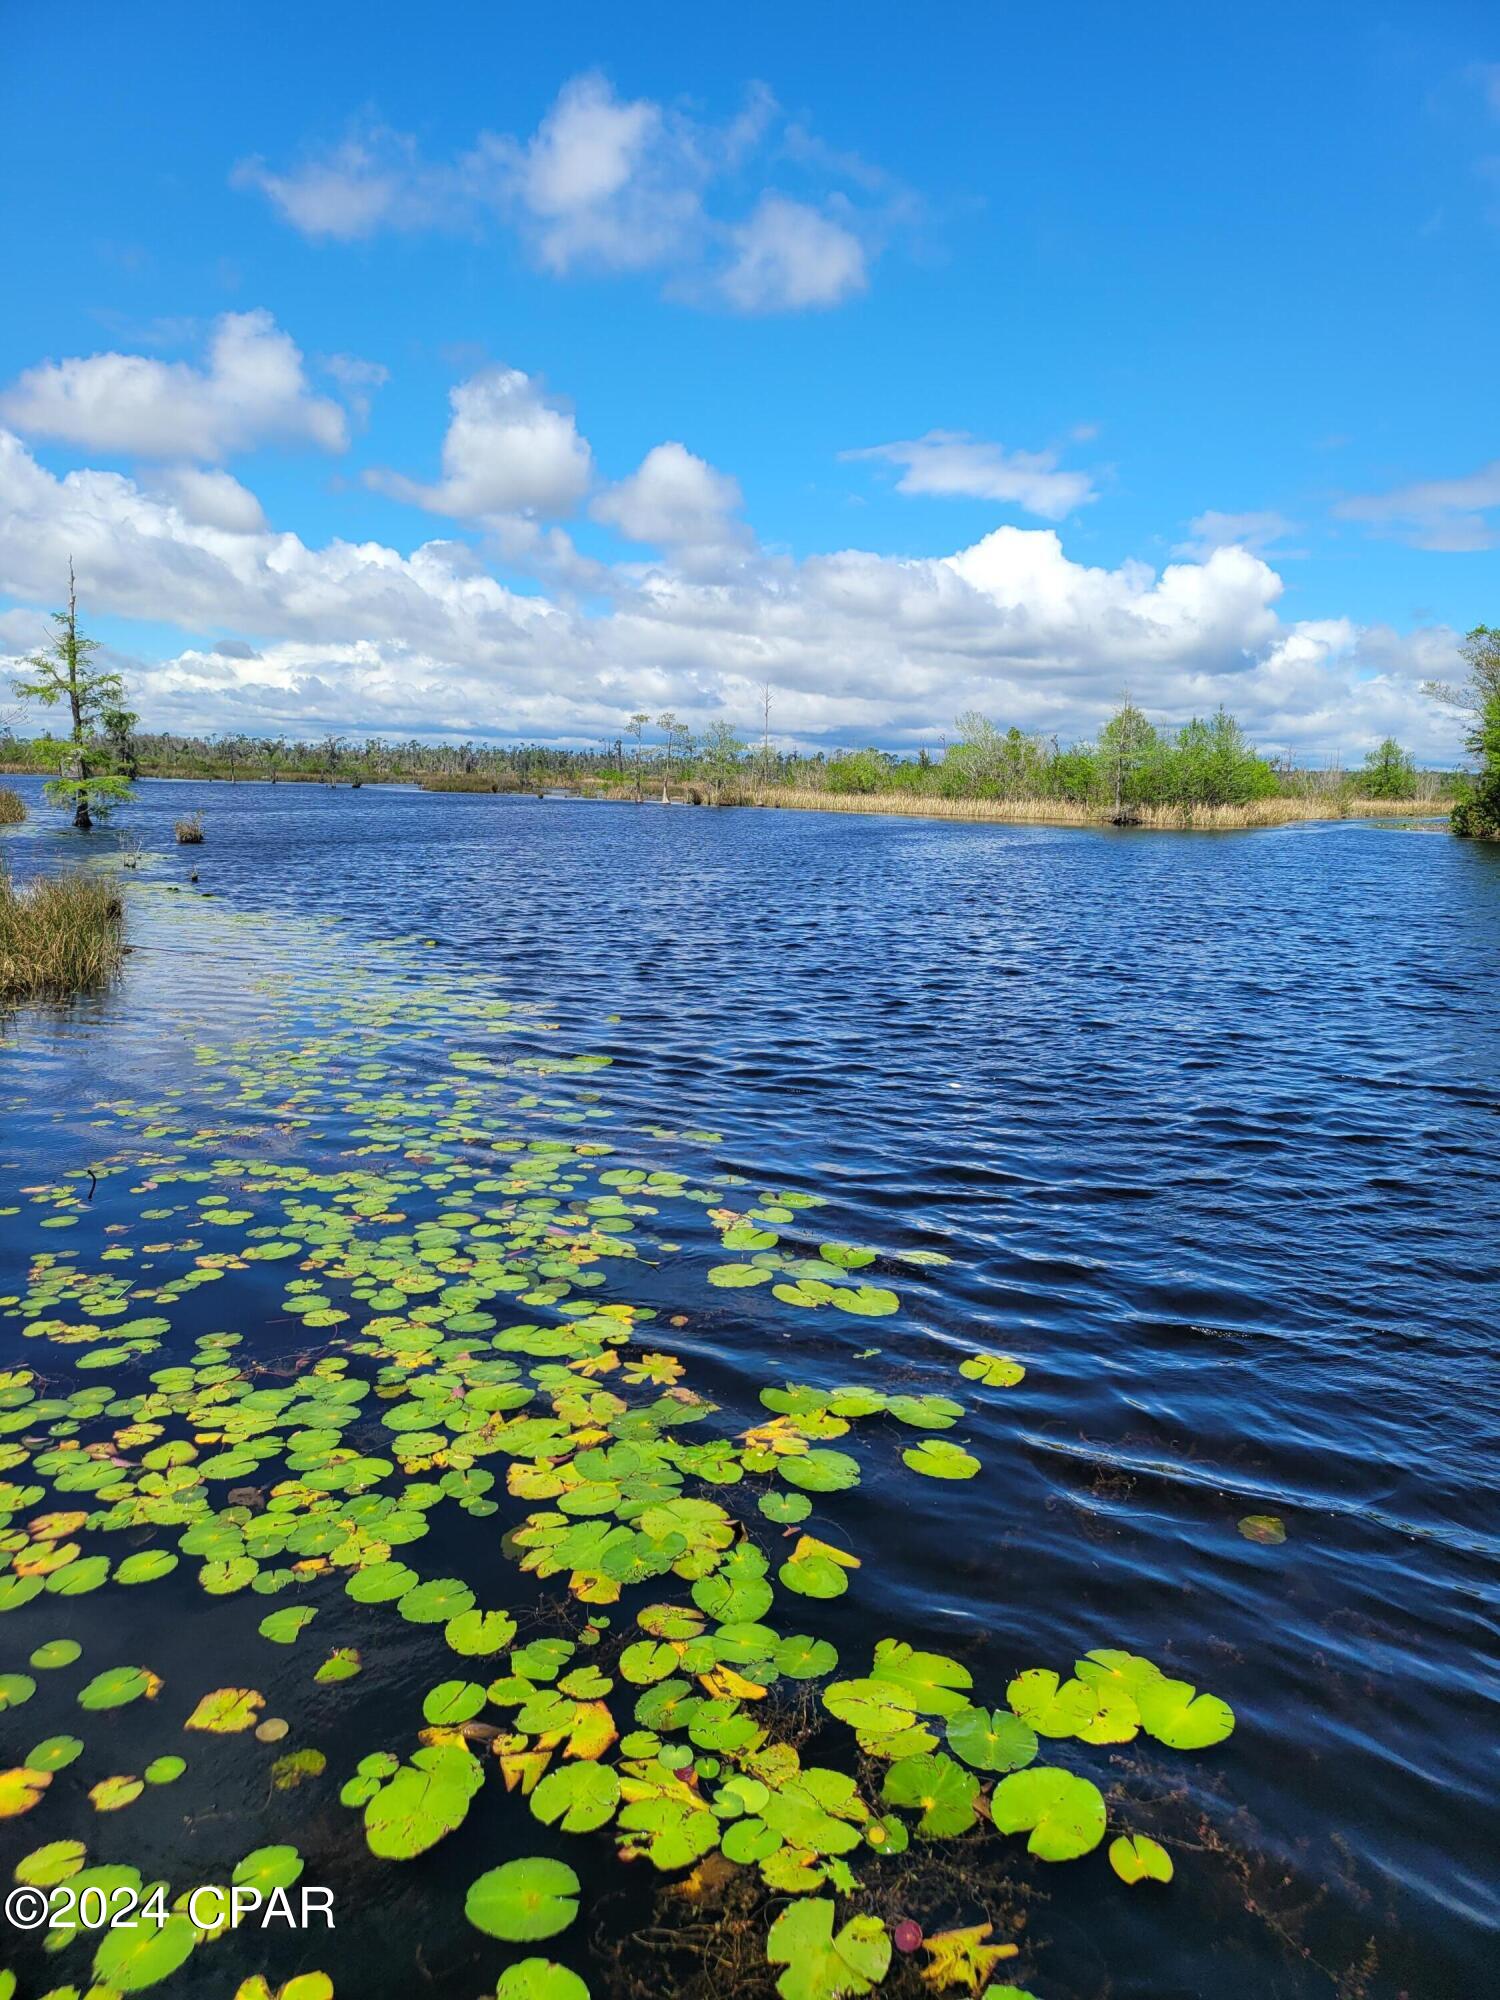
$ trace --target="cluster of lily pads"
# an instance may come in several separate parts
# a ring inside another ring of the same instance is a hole
[[[1031,1666],[986,1696],[962,1662],[888,1636],[853,1660],[797,1626],[799,1605],[841,1598],[862,1565],[857,1505],[812,1531],[813,1505],[858,1487],[866,1452],[941,1481],[975,1477],[954,1380],[917,1393],[860,1382],[766,1385],[759,1420],[736,1432],[691,1385],[659,1310],[634,1298],[694,1203],[728,1256],[700,1274],[714,1291],[759,1291],[794,1312],[895,1316],[902,1270],[943,1261],[818,1238],[813,1194],[655,1168],[599,1132],[610,1112],[588,1079],[605,1059],[550,1053],[545,1023],[462,982],[350,979],[328,995],[326,1018],[199,1049],[200,1079],[151,1101],[97,1107],[113,1150],[92,1168],[116,1221],[68,1246],[89,1213],[81,1177],[19,1191],[51,1235],[1,1309],[20,1362],[0,1377],[0,1614],[38,1606],[64,1619],[74,1599],[191,1576],[211,1598],[263,1597],[264,1667],[240,1686],[172,1687],[147,1663],[98,1659],[108,1618],[82,1620],[84,1636],[44,1640],[27,1663],[87,1713],[150,1702],[193,1747],[96,1780],[87,1797],[96,1815],[126,1812],[149,1787],[213,1779],[213,1738],[247,1733],[272,1746],[296,1730],[252,1680],[284,1686],[291,1657],[318,1683],[354,1679],[399,1625],[427,1627],[446,1657],[405,1736],[332,1776],[375,1861],[402,1865],[433,1849],[498,1789],[516,1800],[496,1836],[515,1847],[515,1811],[675,1875],[718,1857],[788,1902],[767,1929],[767,1956],[785,2000],[867,1994],[887,1975],[894,1938],[872,1914],[839,1915],[885,1856],[986,1825],[1050,1864],[1090,1854],[1110,1831],[1105,1795],[1078,1759],[1141,1735],[1183,1752],[1221,1744],[1234,1725],[1226,1703],[1123,1649],[1089,1649],[1066,1672]],[[95,1998],[153,1987],[231,1931],[188,1914],[195,1883],[168,1884],[165,1923],[95,1936],[53,1930],[48,1951],[91,1950]],[[526,1947],[561,1935],[578,1915],[579,1878],[563,1860],[518,1854],[469,1885],[463,1915],[484,1936]],[[20,1859],[18,1883],[150,1894],[157,1886],[68,1830]],[[988,1925],[917,1940],[931,1984],[980,1992],[1015,1945],[990,1943]],[[45,1816],[53,1776],[86,1754],[79,1735],[52,1733],[0,1776],[0,1816]],[[499,2000],[582,2000],[584,1981],[550,1957],[526,1955],[499,1974]],[[443,1520],[452,1510],[494,1525],[487,1576],[444,1575]],[[560,1630],[522,1638],[510,1564],[577,1608]],[[296,1324],[296,1336],[223,1330],[174,1340],[174,1308],[205,1287],[224,1322]],[[306,1865],[294,1846],[249,1852],[230,1878],[270,1893],[291,1887]],[[1121,1825],[1108,1856],[1123,1882],[1171,1878],[1165,1849]],[[1011,1389],[1026,1372],[1013,1356],[984,1352],[942,1369],[982,1391]],[[325,1752],[299,1743],[268,1767],[279,1790],[326,1780]],[[340,1596],[362,1610],[360,1645],[318,1648],[316,1620]],[[788,1696],[818,1689],[815,1762],[790,1741]],[[334,1122],[337,1163],[301,1166],[287,1153]],[[282,1987],[279,2000],[327,2000],[333,1986],[320,1970]],[[0,1710],[19,1709],[39,1684],[21,1672],[0,1676]],[[400,1056],[422,1045],[425,1082],[405,1079]],[[236,2000],[276,2000],[257,1973]],[[676,1294],[697,1274],[674,1265]]]

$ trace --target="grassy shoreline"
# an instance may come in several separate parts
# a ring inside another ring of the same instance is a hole
[[[981,823],[1096,828],[1118,825],[1132,830],[1188,832],[1254,830],[1293,824],[1376,818],[1443,818],[1451,810],[1451,798],[1374,798],[1329,791],[1263,797],[1238,804],[1179,803],[1130,807],[1117,819],[1109,807],[1060,798],[1010,799],[951,798],[904,790],[851,793],[816,787],[723,787],[718,798],[702,780],[674,781],[666,790],[672,803],[713,806],[937,819]],[[390,774],[333,781],[338,789],[397,785],[439,795],[525,797],[563,790],[580,798],[618,803],[637,802],[635,787],[588,777],[553,779],[534,785],[476,775],[428,775],[417,778]],[[142,778],[154,782],[211,782],[250,785],[330,783],[328,779],[305,773],[227,777],[142,772]],[[661,803],[660,780],[644,789],[640,804]]]
[[[1103,827],[1118,824],[1145,831],[1227,831],[1269,828],[1290,824],[1373,818],[1444,817],[1445,805],[1411,800],[1298,797],[1265,798],[1236,805],[1168,805],[1135,807],[1118,823],[1108,809],[1062,800],[955,800],[890,793],[854,794],[786,790],[724,802],[764,808],[881,815],[1003,824]]]

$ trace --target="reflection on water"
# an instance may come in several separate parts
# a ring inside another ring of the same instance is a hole
[[[886,1631],[958,1656],[992,1692],[1022,1667],[1123,1644],[1226,1696],[1239,1719],[1227,1746],[1183,1761],[1133,1743],[1100,1756],[1100,1775],[1179,1843],[1172,1889],[1124,1891],[1099,1856],[1048,1872],[990,1846],[984,1866],[1039,1883],[1028,1975],[1040,1995],[1470,1995],[1482,1990],[1497,1902],[1486,1872],[1496,1541],[1483,1475],[1497,1444],[1490,1330],[1499,1319],[1493,1122],[1500,1103],[1500,856],[1480,848],[1357,824],[1197,839],[296,787],[147,785],[126,819],[149,849],[130,903],[133,956],[117,994],[11,1022],[0,1039],[2,1292],[19,1293],[31,1254],[64,1247],[14,1191],[63,1183],[119,1142],[95,1107],[175,1098],[184,1124],[330,1165],[351,1141],[336,1103],[276,1137],[193,1050],[337,1032],[342,992],[468,982],[475,1014],[503,999],[559,1029],[508,1037],[507,1054],[561,1047],[610,1055],[609,1070],[537,1081],[530,1129],[573,1139],[581,1115],[643,1167],[820,1195],[819,1235],[878,1246],[901,1275],[897,1318],[788,1313],[762,1291],[710,1290],[703,1276],[724,1254],[700,1204],[676,1203],[649,1295],[687,1320],[672,1345],[731,1433],[760,1418],[767,1383],[867,1380],[964,1396],[961,1441],[984,1465],[963,1487],[911,1477],[892,1450],[871,1453],[858,1491],[819,1499],[817,1521],[866,1555],[855,1590],[820,1615],[848,1662]],[[208,1878],[262,1838],[293,1838],[346,1895],[364,1992],[409,1991],[414,1948],[443,1996],[476,1992],[502,1962],[455,1922],[462,1883],[512,1852],[566,1852],[595,1899],[602,1942],[639,1922],[648,1882],[623,1895],[605,1843],[548,1844],[525,1816],[469,1825],[372,1908],[357,1823],[328,1787],[279,1800],[230,1795],[187,1825],[166,1788],[92,1828],[103,1846]],[[235,1679],[248,1625],[210,1616],[187,1585],[174,1637],[152,1592],[107,1592],[111,1630],[90,1668],[138,1657],[211,1686]],[[426,1657],[395,1646],[359,1701],[319,1693],[317,1739],[339,1781],[379,1739],[370,1704],[408,1716],[432,1678]],[[183,1301],[186,1338],[229,1325],[277,1366],[290,1350],[279,1285],[242,1272]],[[450,1083],[463,1010],[424,1035],[368,1032],[408,1096]],[[18,871],[108,849],[37,822],[2,837]],[[956,1364],[980,1348],[1019,1356],[1026,1379],[1003,1393],[968,1393]],[[12,1762],[66,1718],[46,1689],[1,1721]],[[433,1574],[493,1571],[484,1521],[459,1516]],[[90,1251],[137,1214],[106,1179],[89,1214]],[[30,1605],[5,1620],[6,1669],[53,1632]],[[60,1835],[37,1817],[5,1824],[7,1855]],[[179,855],[171,820],[203,808],[208,844]],[[357,1643],[354,1607],[320,1621],[319,1644]],[[1255,1543],[1236,1524],[1276,1515],[1287,1540]]]

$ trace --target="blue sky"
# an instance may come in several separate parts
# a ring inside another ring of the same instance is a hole
[[[1349,756],[1387,727],[1437,757],[1454,738],[1418,691],[1468,625],[1499,616],[1500,28],[1480,6],[1190,8],[894,6],[525,10],[383,6],[23,5],[11,8],[0,120],[7,300],[0,342],[0,647],[27,648],[72,548],[95,623],[125,662],[146,724],[599,737],[636,705],[749,721],[769,680],[782,735],[804,741],[931,741],[967,706],[1065,735],[1084,734],[1126,689],[1168,721],[1225,698],[1268,746]]]

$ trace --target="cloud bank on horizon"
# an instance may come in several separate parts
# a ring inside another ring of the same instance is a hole
[[[1448,742],[1418,683],[1450,664],[1452,634],[1362,629],[1346,619],[1284,622],[1276,611],[1282,579],[1252,548],[1230,542],[1158,571],[1138,561],[1107,570],[1069,560],[1057,529],[1000,525],[975,544],[940,558],[895,557],[851,548],[796,559],[759,543],[741,518],[738,483],[675,440],[656,445],[621,479],[604,481],[573,415],[520,370],[494,367],[455,386],[435,482],[373,467],[369,485],[480,536],[420,541],[406,553],[378,541],[309,543],[268,523],[260,499],[225,469],[190,463],[53,473],[14,430],[0,429],[0,589],[33,605],[50,602],[71,558],[92,610],[202,636],[173,655],[129,660],[132,695],[152,727],[269,732],[324,730],[594,741],[615,735],[630,710],[672,708],[691,724],[719,714],[750,728],[769,684],[777,737],[803,744],[934,741],[958,712],[975,707],[1023,728],[1073,737],[1089,732],[1126,689],[1151,713],[1179,718],[1229,704],[1263,744],[1308,754],[1393,733],[1439,752]],[[150,363],[126,412],[106,395],[141,357],[101,356],[34,370],[0,404],[0,415],[86,449],[94,385],[103,384],[98,442],[111,447],[127,434],[140,458],[216,459],[226,438],[273,440],[296,418],[328,453],[344,449],[347,431],[308,395],[297,350],[260,314],[214,330],[206,370]],[[216,358],[251,337],[274,351],[278,392],[248,394]],[[1009,496],[1043,517],[1059,511],[1058,474],[1045,465],[1024,467]],[[616,561],[582,554],[566,524],[588,518],[634,546]],[[18,651],[43,630],[37,613],[12,610],[0,628]],[[1011,484],[1005,453],[964,444],[965,460]],[[486,555],[530,570],[544,587],[519,590],[495,576]]]
[[[1266,750],[1353,758],[1389,732],[1433,762],[1454,758],[1459,732],[1420,684],[1451,673],[1458,633],[1433,611],[1406,621],[1287,613],[1287,567],[1306,560],[1307,508],[1201,506],[1139,540],[1153,555],[1081,560],[1093,517],[1133,474],[1088,422],[1042,436],[1011,424],[1002,438],[944,424],[960,393],[930,380],[928,424],[881,421],[799,465],[795,422],[777,433],[794,478],[843,484],[831,506],[902,509],[908,552],[839,530],[797,550],[755,512],[746,467],[711,462],[690,432],[597,443],[562,383],[503,359],[453,366],[446,401],[411,404],[400,363],[320,348],[261,304],[166,326],[167,359],[140,337],[116,350],[28,358],[0,389],[0,656],[39,644],[71,557],[90,618],[104,620],[146,727],[600,741],[638,707],[757,729],[767,686],[777,738],[806,747],[933,744],[965,709],[1068,740],[1090,734],[1126,693],[1166,724],[1227,704]],[[368,113],[331,142],[223,160],[223,200],[313,258],[378,260],[406,244],[510,244],[538,284],[644,285],[656,312],[743,322],[748,333],[858,310],[925,228],[929,208],[895,173],[828,144],[758,84],[720,121],[646,94],[630,95],[593,68],[564,83],[531,130],[477,129],[444,151]],[[1471,469],[1323,495],[1321,520],[1336,533],[1460,556],[1500,542],[1500,459]],[[363,505],[379,534],[314,532],[288,521],[286,468],[357,521]],[[961,512],[967,530],[944,538],[944,509]],[[893,409],[921,406],[908,381]]]

